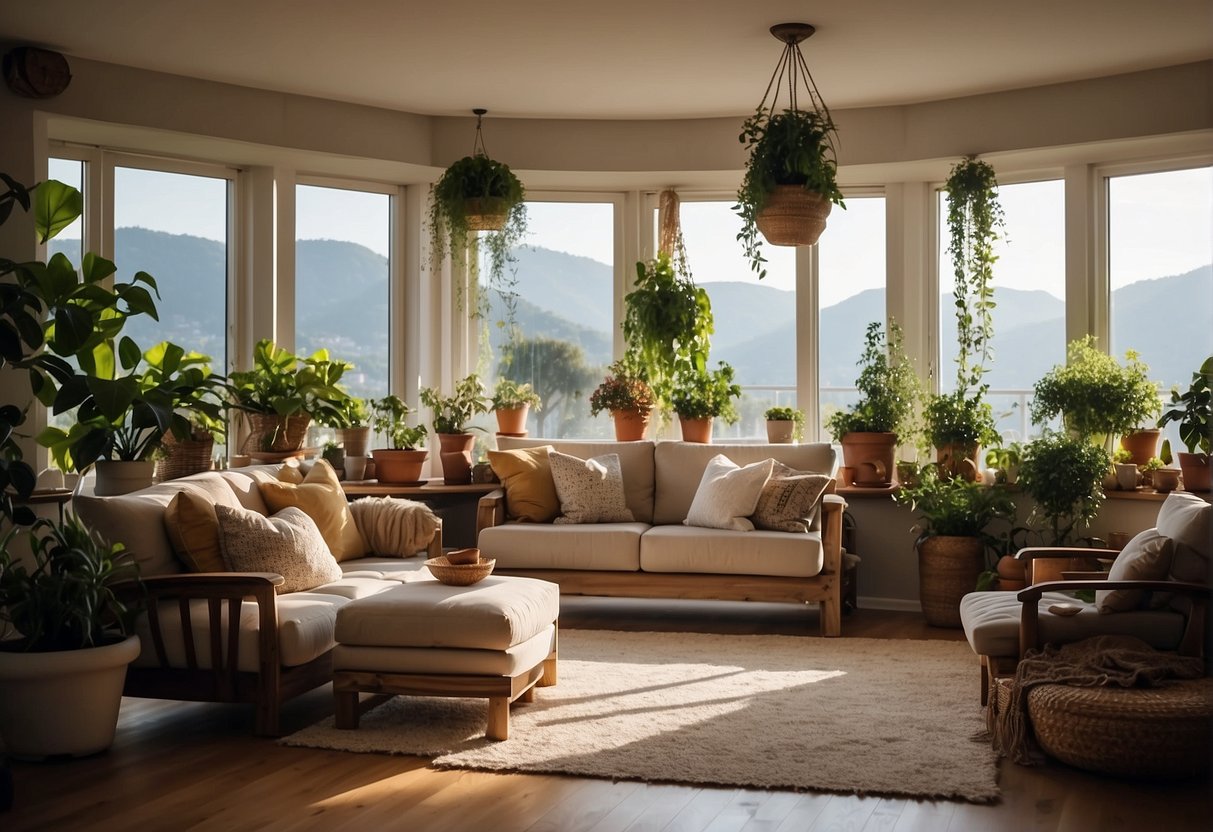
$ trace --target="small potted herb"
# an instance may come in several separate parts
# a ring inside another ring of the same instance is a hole
[[[735,370],[727,363],[722,360],[715,371],[693,371],[683,372],[677,377],[671,400],[672,409],[679,415],[683,441],[710,444],[713,419],[720,418],[729,424],[737,422],[738,414],[733,400],[741,397],[742,389],[734,381]]]
[[[381,482],[396,484],[414,484],[421,481],[421,472],[429,453],[421,449],[427,437],[425,426],[409,426],[406,419],[414,412],[403,400],[392,394],[379,399],[370,400],[373,427],[376,433],[385,437],[389,444],[389,448],[377,448],[372,451],[377,479]]]
[[[764,412],[768,441],[773,444],[789,444],[794,441],[798,442],[803,439],[804,413],[795,407],[773,406]]]
[[[467,422],[478,414],[487,413],[490,407],[490,401],[478,376],[473,373],[456,382],[455,389],[451,395],[444,395],[434,388],[423,388],[420,393],[421,402],[432,410],[433,418],[432,424],[440,444],[440,459],[443,465],[444,481],[448,484],[461,484],[471,482],[471,453],[476,438],[469,431]]]
[[[541,408],[541,398],[530,383],[520,383],[512,379],[502,378],[496,384],[491,401],[491,406],[496,415],[499,433],[509,436],[525,436],[528,413],[532,407],[537,411]]]

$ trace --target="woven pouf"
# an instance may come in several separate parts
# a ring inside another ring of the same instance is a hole
[[[1211,737],[1213,733],[1213,678],[1174,682],[1158,689],[1067,686],[1053,683],[1032,687],[1027,698],[1028,713],[1038,744],[1047,754],[1074,767],[1116,776],[1177,779],[1207,774],[1210,768]]]

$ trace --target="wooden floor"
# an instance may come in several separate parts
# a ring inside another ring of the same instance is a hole
[[[932,832],[983,830],[1208,830],[1213,813],[1208,783],[1167,786],[1108,780],[1060,766],[1029,769],[1003,763],[1000,778],[1003,800],[990,806],[841,795],[616,782],[563,776],[517,775],[431,770],[424,759],[291,748],[251,736],[251,711],[242,707],[126,699],[116,741],[110,752],[88,759],[44,764],[12,763],[16,792],[15,809],[0,816],[0,830],[224,830],[492,830],[496,832],[571,832],[777,830],[928,830]],[[641,630],[798,634],[816,638],[816,615],[790,606],[563,599],[562,626]],[[928,628],[917,614],[860,610],[843,620],[848,637],[962,639],[961,632]],[[294,732],[331,712],[331,692],[324,687],[289,704],[284,729]],[[974,659],[973,695],[976,708],[978,673]]]

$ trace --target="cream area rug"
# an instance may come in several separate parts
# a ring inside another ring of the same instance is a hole
[[[336,730],[331,718],[280,740],[289,745],[433,757],[435,767],[567,774],[646,781],[815,790],[988,802],[998,798],[995,758],[988,744],[970,739],[985,727],[978,701],[977,661],[965,642],[563,630],[560,635],[559,685],[538,689],[535,703],[513,705],[509,740],[497,743],[484,738],[488,700],[397,697],[365,714],[356,731]]]

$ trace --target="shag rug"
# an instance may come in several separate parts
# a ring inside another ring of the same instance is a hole
[[[989,744],[971,739],[984,729],[984,714],[977,701],[977,661],[965,642],[564,630],[560,634],[559,684],[537,690],[536,702],[512,706],[509,741],[495,742],[484,738],[488,700],[396,697],[365,714],[357,731],[337,730],[331,718],[280,740],[287,745],[432,757],[434,767],[501,771],[559,773],[631,780],[825,791],[990,802],[998,797],[996,761]]]

